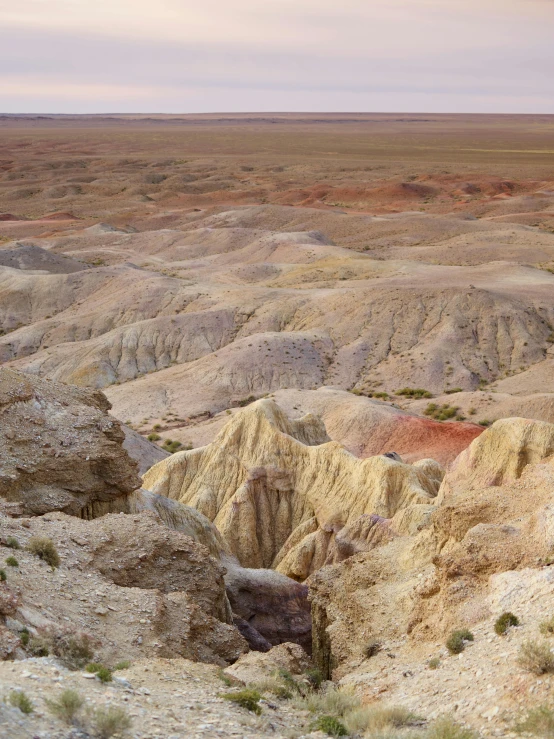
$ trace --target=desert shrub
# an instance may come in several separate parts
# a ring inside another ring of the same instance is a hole
[[[464,651],[467,642],[475,640],[472,633],[466,629],[463,630],[456,630],[450,635],[446,642],[446,646],[450,654],[459,654]]]
[[[228,676],[224,673],[222,669],[220,669],[218,673],[218,676],[227,687],[231,687],[233,684],[233,680]]]
[[[102,666],[96,671],[96,675],[102,683],[107,683],[112,681],[112,672],[108,667]]]
[[[496,621],[494,627],[495,632],[499,635],[505,635],[510,627],[514,627],[519,625],[519,620],[513,613],[509,612],[504,612]]]
[[[48,656],[50,652],[49,645],[48,641],[44,637],[40,636],[30,638],[28,645],[28,651],[32,656],[37,657],[44,657]]]
[[[461,421],[464,420],[464,416],[459,412],[460,410],[458,406],[451,406],[448,404],[439,405],[435,403],[429,403],[424,411],[425,415],[439,421],[443,421],[453,419],[457,421]]]
[[[60,559],[53,541],[47,537],[32,537],[29,541],[27,547],[29,551],[43,561],[50,565],[54,569],[58,567],[60,563]]]
[[[333,715],[341,717],[347,712],[360,708],[360,700],[351,690],[345,689],[338,689],[333,687],[326,691],[315,693],[311,693],[304,697],[296,701],[297,708],[306,709],[313,713],[324,715]]]
[[[34,708],[32,701],[29,698],[24,691],[17,690],[10,692],[9,697],[9,701],[11,705],[19,709],[23,714],[29,714],[33,712]]]
[[[92,728],[95,736],[99,739],[110,739],[115,735],[121,736],[126,734],[132,725],[131,719],[126,711],[119,707],[111,706],[109,707],[96,709],[92,714]]]
[[[393,728],[400,728],[420,723],[421,719],[410,711],[402,707],[392,707],[366,706],[346,712],[344,716],[344,723],[349,732],[353,734],[366,731],[372,735]]]
[[[312,730],[319,730],[331,736],[335,737],[348,736],[348,731],[344,725],[337,717],[329,715],[321,715],[312,725]]]
[[[306,671],[305,675],[308,682],[313,689],[317,690],[321,687],[323,680],[323,676],[321,672],[318,668],[313,668]]]
[[[131,662],[128,660],[124,660],[117,663],[112,667],[112,671],[117,671],[124,670],[128,669],[131,665]]]
[[[152,442],[156,442],[160,440],[161,438],[161,436],[159,434],[155,433],[150,433],[147,437],[148,440]]]
[[[13,549],[21,549],[20,545],[18,541],[15,537],[11,536],[9,536],[6,541],[6,546]]]
[[[85,702],[79,693],[70,689],[65,689],[58,698],[53,700],[47,699],[45,701],[48,708],[52,714],[69,725],[76,723],[77,716]]]
[[[397,396],[403,396],[417,399],[426,398],[431,398],[433,397],[432,393],[424,389],[420,388],[412,388],[406,387],[402,389],[395,392]]]
[[[426,733],[426,739],[477,739],[478,735],[472,730],[462,726],[449,717],[441,717],[434,722]]]
[[[379,641],[375,640],[370,640],[364,648],[363,653],[366,658],[370,658],[378,654],[381,650],[381,645]]]
[[[29,630],[27,628],[23,628],[20,633],[20,638],[22,646],[26,646],[29,644],[30,636]]]
[[[440,658],[438,657],[434,657],[429,660],[427,664],[429,668],[433,670],[437,669],[440,665]]]
[[[171,454],[177,452],[182,445],[182,443],[178,441],[173,441],[170,439],[166,439],[163,443],[162,448]]]
[[[77,632],[67,631],[49,635],[50,639],[52,651],[62,664],[71,670],[81,669],[90,662],[94,654],[93,648],[94,644],[91,636],[84,632]]]
[[[8,556],[5,561],[8,566],[16,567],[20,566],[17,560],[14,556]]]
[[[554,711],[545,706],[541,706],[529,710],[527,714],[522,721],[516,724],[515,731],[519,733],[528,733],[537,735],[541,737],[554,737]]]
[[[540,632],[546,636],[550,636],[554,634],[554,617],[550,617],[550,618],[541,622],[539,626]]]
[[[492,425],[493,421],[492,421],[488,419],[484,419],[478,422],[479,424],[480,425],[484,427],[488,427]]]
[[[7,577],[6,573],[4,569],[0,569],[0,581],[4,582],[5,580],[6,582]]]
[[[551,651],[550,646],[547,642],[541,642],[529,640],[522,644],[519,651],[518,660],[519,665],[524,669],[537,675],[550,673],[554,673],[554,655]]]
[[[445,391],[445,394],[455,394],[461,392],[463,392],[463,389],[459,387],[457,387],[455,388],[449,389]]]
[[[293,697],[293,691],[275,676],[266,678],[262,681],[250,686],[253,689],[261,694],[270,693],[281,699],[287,700]],[[228,684],[232,684],[230,680]]]
[[[237,692],[222,694],[221,697],[226,700],[233,702],[246,709],[254,713],[259,714],[261,713],[261,708],[259,704],[261,697],[260,693],[256,690],[247,688]]]
[[[86,665],[85,670],[87,672],[96,674],[95,673],[103,666],[99,663],[95,663],[93,662]]]
[[[244,407],[252,403],[256,400],[255,396],[251,395],[246,398],[237,401],[236,405],[239,407]]]

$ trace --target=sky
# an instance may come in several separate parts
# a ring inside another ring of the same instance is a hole
[[[554,0],[0,0],[0,113],[72,113],[143,112],[176,113],[280,111],[554,113]]]

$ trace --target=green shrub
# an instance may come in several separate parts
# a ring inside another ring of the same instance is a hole
[[[70,689],[65,689],[61,694],[59,698],[53,700],[47,699],[45,701],[48,708],[52,714],[69,725],[75,724],[78,715],[85,702],[78,692]]]
[[[30,639],[30,635],[29,631],[26,627],[21,630],[20,634],[20,638],[22,646],[26,647],[28,644]]]
[[[347,712],[360,708],[360,700],[351,690],[345,689],[338,689],[333,687],[328,690],[309,694],[297,702],[297,708],[306,709],[313,713],[324,715],[333,715],[341,717]]]
[[[510,627],[517,627],[519,624],[519,620],[513,613],[509,612],[504,612],[496,621],[494,627],[495,632],[499,635],[505,635]]]
[[[111,707],[96,709],[92,714],[92,727],[95,735],[100,739],[110,739],[115,735],[122,736],[126,734],[130,728],[132,723],[131,719],[126,711],[120,707],[110,706]]]
[[[464,416],[459,412],[460,410],[458,406],[451,406],[448,404],[438,405],[435,403],[429,403],[424,411],[425,415],[439,421],[443,421],[453,419],[457,421],[461,421],[464,420]]]
[[[545,706],[541,706],[529,710],[525,718],[514,727],[516,732],[521,733],[528,733],[537,735],[541,737],[554,737],[554,711]]]
[[[160,440],[161,438],[161,436],[159,434],[155,433],[150,433],[147,438],[148,440],[152,442],[156,442]]]
[[[321,672],[318,668],[313,668],[306,671],[305,675],[308,682],[313,689],[317,690],[321,687],[323,680],[323,676]]]
[[[450,654],[459,654],[464,651],[467,642],[475,640],[472,633],[466,629],[463,630],[456,630],[451,634],[446,642],[446,646]]]
[[[0,569],[0,581],[4,582],[5,580],[6,582],[7,577],[6,573],[4,569]]]
[[[33,703],[26,694],[22,691],[16,690],[18,691],[12,691],[9,695],[9,701],[11,705],[19,709],[23,714],[29,714],[33,712],[34,708]]]
[[[314,730],[319,730],[331,736],[336,737],[347,736],[348,732],[345,726],[336,716],[324,715],[319,717],[313,724],[311,728]]]
[[[5,561],[8,566],[16,567],[20,566],[17,560],[14,556],[8,556]]]
[[[251,395],[246,398],[238,401],[236,405],[239,407],[244,407],[252,403],[256,400],[255,396]]]
[[[260,693],[256,690],[247,688],[237,692],[222,694],[221,697],[226,700],[233,702],[250,711],[257,714],[261,714],[261,708],[259,704],[261,697]]]
[[[43,561],[50,565],[54,569],[59,567],[60,559],[53,541],[47,537],[33,537],[28,541],[27,549],[33,554]]]
[[[551,651],[550,646],[548,642],[540,642],[529,640],[522,644],[519,651],[518,660],[519,665],[524,669],[537,675],[548,674],[554,673],[554,655]]]
[[[457,387],[445,391],[445,394],[455,394],[461,392],[463,392],[463,389],[459,387]]]
[[[182,443],[178,441],[173,441],[170,439],[166,439],[163,443],[162,448],[171,454],[177,452],[182,445]]]
[[[102,666],[96,671],[96,675],[102,683],[107,683],[112,681],[112,672],[108,667]]]
[[[457,723],[451,717],[441,717],[434,722],[426,733],[425,739],[478,739],[478,735],[472,730],[464,727]]]
[[[113,666],[112,671],[117,671],[124,670],[128,669],[131,665],[131,662],[128,660],[124,660],[117,663]]]
[[[98,670],[102,668],[102,665],[99,663],[90,663],[85,666],[85,670],[86,672],[95,674],[99,671]]]
[[[429,669],[433,670],[437,669],[440,665],[440,658],[438,657],[434,657],[429,660],[427,664],[429,668]]]
[[[420,718],[407,709],[400,707],[372,706],[367,706],[355,709],[344,714],[344,724],[350,733],[355,734],[362,732],[366,732],[373,736],[378,732],[384,732],[394,728],[397,729],[417,724],[421,722]]]
[[[426,398],[431,398],[433,397],[432,393],[424,389],[420,388],[412,388],[406,387],[402,389],[395,392],[396,396],[403,396],[417,399]]]
[[[9,536],[6,542],[6,546],[13,549],[21,549],[20,545],[18,541],[15,537],[11,536]]]

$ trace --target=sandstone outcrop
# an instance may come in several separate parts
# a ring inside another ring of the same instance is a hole
[[[442,484],[446,492],[416,514],[409,507],[397,513],[390,523],[391,538],[375,550],[355,555],[338,564],[323,568],[309,578],[314,634],[314,658],[327,674],[343,675],[363,663],[365,646],[374,639],[385,645],[397,643],[409,635],[413,643],[444,639],[448,632],[461,626],[472,628],[484,619],[494,617],[489,600],[503,578],[522,579],[515,572],[548,566],[554,546],[554,459],[552,447],[554,425],[522,419],[507,419],[498,422],[485,432],[458,458]]]
[[[224,670],[225,674],[246,684],[251,683],[261,683],[279,670],[284,670],[293,675],[300,675],[312,667],[311,660],[298,644],[290,643],[283,643],[264,654],[252,652],[242,656],[231,666]]]
[[[253,568],[272,567],[300,581],[325,563],[336,535],[347,527],[342,538],[358,542],[351,547],[363,547],[361,540],[375,543],[379,540],[371,526],[353,523],[362,516],[373,513],[387,520],[407,506],[431,503],[436,495],[442,474],[438,465],[410,465],[382,456],[359,460],[335,442],[327,442],[322,422],[311,415],[291,422],[271,400],[260,400],[232,417],[213,442],[204,448],[178,453],[154,466],[143,478],[144,487],[195,508],[214,522],[230,549],[243,566]]]
[[[0,496],[14,505],[14,510],[33,515],[59,510],[74,515],[90,516],[100,511],[140,486],[135,464],[121,446],[124,436],[119,422],[107,414],[110,405],[102,394],[66,386],[5,369],[0,369],[0,411],[2,415],[0,434]]]
[[[237,659],[248,647],[232,623],[232,615],[225,590],[224,569],[204,546],[158,522],[154,514],[146,512],[134,515],[112,514],[90,521],[55,512],[40,517],[13,519],[2,517],[0,523],[4,553],[10,551],[5,545],[7,537],[14,537],[22,549],[16,553],[21,567],[10,569],[7,582],[17,595],[17,602],[10,607],[9,630],[15,635],[25,627],[35,636],[86,631],[98,646],[98,657],[107,663],[146,656],[182,657],[224,665]],[[47,536],[56,546],[61,560],[59,568],[54,570],[24,548],[33,536]]]

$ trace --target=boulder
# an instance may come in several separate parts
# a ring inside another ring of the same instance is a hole
[[[308,656],[298,644],[284,643],[274,647],[266,653],[252,652],[242,656],[231,666],[225,669],[224,673],[230,677],[240,680],[244,683],[260,683],[273,675],[276,671],[284,670],[293,675],[301,675],[313,665]]]

